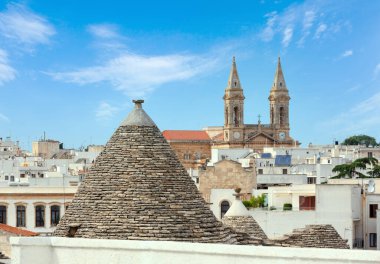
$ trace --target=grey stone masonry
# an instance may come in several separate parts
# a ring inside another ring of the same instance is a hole
[[[252,244],[256,245],[261,244],[263,239],[268,239],[265,233],[252,216],[224,216],[222,220],[223,224],[231,228],[240,235],[242,233],[247,234],[248,237],[239,237],[238,239],[240,244]]]
[[[222,225],[215,217],[204,201],[192,180],[166,141],[157,127],[141,107],[141,101],[136,101],[136,107],[111,137],[83,182],[54,233],[55,236],[108,239],[156,240],[237,244],[237,235],[229,228]]]
[[[267,239],[266,235],[262,229],[252,216],[224,216],[222,220],[223,224],[230,227],[236,231],[246,233],[251,236],[255,238],[263,239]]]
[[[271,246],[294,247],[303,247],[326,248],[330,248],[349,249],[347,242],[347,240],[343,240],[332,225],[309,225],[305,228],[299,229],[295,229],[292,234],[286,235],[282,238],[269,241],[265,241],[265,244]]]

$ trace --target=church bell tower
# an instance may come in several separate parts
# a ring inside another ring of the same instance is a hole
[[[281,65],[280,56],[278,60],[276,72],[274,77],[274,81],[271,89],[269,98],[270,106],[270,124],[274,133],[273,137],[280,141],[285,141],[290,139],[289,133],[290,129],[289,122],[289,103],[290,99],[287,87],[285,81]]]
[[[230,73],[227,86],[225,90],[224,101],[224,141],[229,142],[236,142],[243,141],[244,137],[243,133],[244,131],[244,99],[243,90],[241,86],[236,66],[235,57],[233,57],[231,72]]]

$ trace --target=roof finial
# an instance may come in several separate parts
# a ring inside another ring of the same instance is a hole
[[[135,103],[135,109],[142,109],[142,103],[144,103],[144,100],[138,99],[140,100],[132,100],[133,103]]]
[[[232,62],[235,63],[235,56],[233,56],[233,58]]]

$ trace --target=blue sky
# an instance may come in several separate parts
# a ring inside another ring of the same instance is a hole
[[[131,99],[142,98],[146,100],[144,107],[160,129],[200,129],[204,127],[223,124],[223,95],[230,69],[232,56],[236,56],[237,65],[245,96],[245,123],[256,123],[260,113],[263,123],[268,123],[269,117],[268,97],[275,70],[277,56],[281,54],[283,68],[291,99],[290,113],[291,135],[305,146],[310,142],[317,144],[331,143],[334,139],[341,140],[350,135],[365,133],[380,139],[380,15],[380,1],[330,1],[324,0],[302,1],[139,1],[51,1],[33,0],[16,2],[2,0],[0,4],[0,137],[12,136],[13,140],[20,140],[22,148],[30,148],[31,141],[41,138],[45,130],[48,137],[62,141],[67,148],[91,144],[104,144],[132,108]]]

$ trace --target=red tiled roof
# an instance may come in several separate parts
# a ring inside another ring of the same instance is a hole
[[[36,236],[39,234],[31,231],[30,231],[15,227],[4,224],[0,224],[0,230],[10,233],[12,233],[19,236]]]
[[[166,139],[167,140],[201,140],[203,141],[210,140],[210,138],[206,132],[201,130],[165,130],[164,132],[163,130],[163,135]]]

